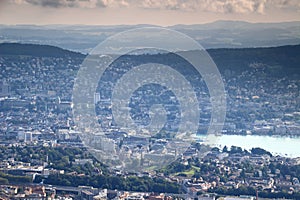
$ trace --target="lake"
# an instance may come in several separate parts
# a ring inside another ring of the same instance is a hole
[[[208,144],[212,146],[222,148],[226,145],[227,147],[234,146],[238,146],[244,149],[249,150],[254,147],[259,147],[264,149],[270,152],[274,155],[278,155],[291,157],[295,158],[300,156],[300,137],[289,137],[271,136],[249,135],[222,135],[218,136],[209,136],[205,137],[200,135],[200,139],[203,139],[205,144]]]

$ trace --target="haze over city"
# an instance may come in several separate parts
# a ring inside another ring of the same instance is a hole
[[[249,200],[300,199],[300,0],[0,0],[0,200],[20,199],[49,200],[174,200]]]

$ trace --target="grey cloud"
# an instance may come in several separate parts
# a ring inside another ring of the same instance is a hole
[[[300,0],[14,0],[15,2],[28,3],[30,4],[48,7],[84,7],[88,8],[103,7],[132,7],[148,9],[174,10],[189,11],[205,11],[219,13],[264,13],[267,8],[272,7],[282,8],[289,9],[300,9]]]
[[[26,2],[30,4],[37,5],[45,7],[53,7],[55,8],[68,6],[66,7],[73,7],[75,6],[75,2],[71,0],[23,0]]]
[[[113,0],[16,0],[14,1],[20,4],[25,3],[45,7],[51,7],[55,8],[64,7],[85,7],[89,8],[102,7],[107,7],[110,2],[113,2]]]
[[[220,13],[248,13],[255,12],[262,13],[265,8],[266,0],[141,0],[143,1],[135,0],[129,0],[129,4],[144,8],[151,9],[163,9],[172,10],[195,11],[206,11]]]
[[[275,5],[276,7],[283,8],[289,8],[298,9],[299,11],[300,7],[300,1],[298,0],[268,0],[269,3]]]
[[[282,8],[300,9],[300,0],[128,0],[129,4],[136,7],[140,7],[148,9],[160,9],[171,10],[194,11],[205,11],[219,13],[258,13],[263,14],[267,8],[275,6],[275,7]]]

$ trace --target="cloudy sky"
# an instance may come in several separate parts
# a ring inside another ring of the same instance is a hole
[[[252,22],[269,22],[300,21],[300,0],[0,0],[0,24],[89,24],[93,25],[97,24],[102,25],[129,24],[151,24],[167,26],[177,24],[198,24],[210,22],[217,20],[242,20]]]

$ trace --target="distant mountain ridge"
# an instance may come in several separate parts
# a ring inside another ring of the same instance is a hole
[[[282,28],[283,27],[288,27],[299,26],[300,22],[300,21],[279,22],[275,22],[269,23],[265,22],[255,23],[243,21],[238,21],[222,20],[218,20],[210,23],[200,24],[193,24],[187,25],[183,24],[179,24],[167,27],[170,28],[186,28],[205,29],[217,29],[224,28],[222,29],[236,28],[246,28],[248,29],[256,27],[256,28],[260,27],[263,28],[278,27]]]
[[[217,48],[236,48],[259,47],[267,47],[287,45],[293,45],[300,44],[300,21],[273,23],[252,23],[241,21],[218,21],[205,24],[181,25],[177,25],[165,27],[166,28],[182,32],[195,40],[206,49]],[[152,27],[154,25],[140,24],[138,25],[114,25],[108,26],[94,25],[41,25],[0,25],[0,42],[13,42],[22,43],[45,44],[56,46],[66,49],[87,53],[98,44],[110,36],[130,29],[148,27]]]
[[[3,43],[1,44],[0,45],[0,55],[18,55],[44,57],[85,57],[85,55],[80,53],[67,50],[58,47],[47,45],[30,44],[10,43]]]

